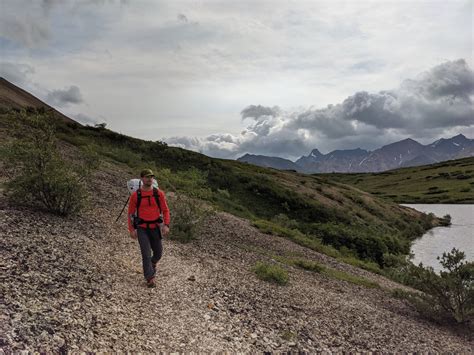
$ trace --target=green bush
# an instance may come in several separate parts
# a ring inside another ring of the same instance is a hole
[[[14,126],[13,141],[2,147],[2,155],[6,170],[11,177],[7,185],[7,190],[12,201],[24,203],[34,206],[41,205],[51,212],[62,216],[78,213],[85,205],[87,198],[86,187],[85,185],[93,170],[98,167],[99,161],[96,154],[87,149],[83,149],[83,156],[71,162],[64,159],[59,152],[56,139],[53,118],[45,114],[26,115],[22,113]]]
[[[448,226],[451,225],[451,216],[448,214],[444,215],[440,220],[440,225],[444,226]]]
[[[229,191],[226,189],[219,189],[218,187],[217,192],[217,193],[222,195],[224,198],[229,199],[231,198]]]
[[[354,226],[348,226],[338,223],[314,223],[312,225],[314,234],[320,236],[324,244],[329,244],[338,249],[344,247],[357,252],[357,256],[362,259],[376,262],[381,266],[383,262],[383,254],[389,251],[389,246],[391,252],[400,253],[401,245],[397,244],[396,240],[385,235],[381,235],[375,231],[367,227],[352,225]]]
[[[289,279],[288,274],[286,270],[279,266],[261,262],[259,260],[254,267],[253,270],[260,279],[278,284],[283,285],[287,284]]]
[[[271,218],[271,222],[272,222],[280,226],[285,227],[291,229],[298,229],[299,225],[297,221],[293,219],[290,219],[286,214],[282,213],[280,213]]]
[[[443,268],[439,275],[435,273],[432,267],[424,267],[420,262],[419,266],[412,266],[409,270],[408,284],[424,292],[423,294],[413,299],[418,307],[428,316],[442,320],[451,318],[460,323],[472,322],[474,315],[474,263],[465,261],[465,253],[454,248],[448,253],[444,253],[441,257],[438,257]]]
[[[141,162],[142,162],[142,158],[140,154],[135,153],[128,148],[124,147],[115,147],[111,146],[101,147],[97,146],[96,150],[102,154],[116,161],[126,164],[131,167],[134,168],[138,167]]]
[[[186,170],[180,170],[172,173],[170,169],[160,169],[160,175],[171,187],[172,185],[174,190],[183,192],[187,195],[196,198],[208,200],[212,197],[212,192],[207,183],[207,173],[196,168],[193,167]]]
[[[178,194],[176,198],[172,199],[169,199],[170,214],[172,215],[170,227],[170,239],[172,239],[185,243],[189,242],[197,238],[198,229],[203,220],[214,212],[214,210],[206,206],[201,201]]]
[[[337,258],[340,260],[346,263],[366,270],[377,274],[382,274],[382,270],[378,264],[374,262],[366,261],[350,256],[345,256],[347,257],[343,257]]]
[[[303,233],[296,229],[291,229],[280,226],[272,222],[264,220],[258,219],[252,222],[253,226],[257,227],[261,232],[269,234],[281,236],[289,239],[298,244],[329,256],[336,257],[340,256],[340,253],[331,246],[323,244],[321,240],[314,236],[310,236]]]

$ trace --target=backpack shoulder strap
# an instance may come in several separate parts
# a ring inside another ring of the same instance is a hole
[[[156,201],[158,207],[160,211],[160,215],[161,213],[161,209],[158,188],[153,187],[153,195]]]
[[[141,193],[141,189],[140,188],[136,191],[137,193],[137,199],[136,210],[137,220],[139,217],[139,208],[141,203],[142,197]]]

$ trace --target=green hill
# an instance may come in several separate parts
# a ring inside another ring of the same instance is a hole
[[[259,167],[232,160],[210,158],[202,154],[175,147],[170,147],[159,141],[147,141],[127,136],[102,127],[85,126],[48,117],[43,114],[42,119],[48,119],[56,128],[58,138],[65,144],[95,151],[105,160],[127,166],[131,174],[136,174],[143,167],[151,167],[157,171],[157,180],[165,190],[172,190],[204,200],[222,210],[251,220],[253,224],[265,232],[284,236],[302,245],[358,265],[375,270],[383,266],[387,257],[408,254],[412,240],[420,236],[428,229],[440,224],[444,220],[399,205],[337,181],[337,177],[308,175]],[[3,142],[7,142],[14,124],[29,125],[23,118],[36,113],[30,112],[7,111],[0,115],[0,130]],[[122,185],[110,188],[121,189]]]
[[[346,173],[314,174],[313,176],[330,181],[336,181],[353,186],[379,196],[384,199],[400,203],[474,203],[474,157],[470,157],[422,166],[396,169],[378,173]]]

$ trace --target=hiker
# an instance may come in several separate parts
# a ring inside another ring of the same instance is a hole
[[[142,182],[142,186],[131,195],[128,210],[128,228],[132,239],[138,239],[141,251],[144,276],[148,287],[155,287],[156,264],[161,259],[162,253],[162,232],[165,237],[169,233],[170,213],[167,204],[164,192],[152,186],[154,175],[151,169],[143,169],[140,174]],[[163,228],[160,227],[164,221]],[[150,254],[153,250],[153,255]]]

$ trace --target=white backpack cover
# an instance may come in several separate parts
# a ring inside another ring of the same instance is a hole
[[[115,222],[117,222],[125,209],[128,203],[132,193],[136,191],[141,187],[142,183],[141,179],[135,178],[137,179],[132,179],[127,182],[127,188],[129,192],[129,196]],[[158,188],[158,183],[154,177],[152,181],[152,185],[154,188]]]
[[[141,179],[135,178],[137,179],[132,179],[127,182],[127,188],[130,194],[131,194],[136,191],[141,187],[142,183]],[[156,188],[158,188],[158,183],[154,177],[153,179],[152,186]]]

